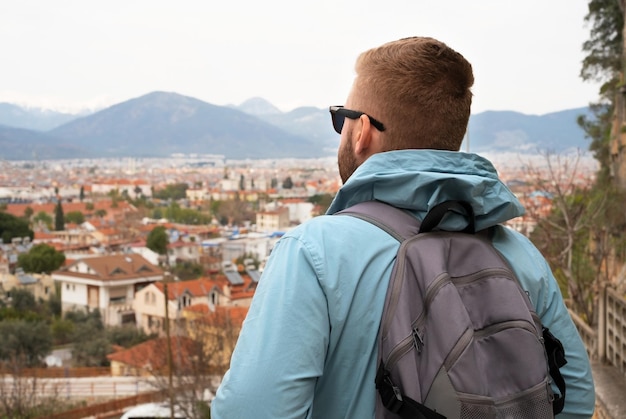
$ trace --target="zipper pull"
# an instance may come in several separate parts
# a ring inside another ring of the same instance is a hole
[[[422,347],[423,349],[424,343],[423,339],[421,336],[416,326],[412,330],[413,343],[418,353],[421,353]]]

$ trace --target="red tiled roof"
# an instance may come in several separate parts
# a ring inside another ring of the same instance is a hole
[[[156,338],[124,350],[117,351],[106,356],[111,361],[115,361],[137,368],[149,368],[156,371],[161,370],[167,366],[167,338]],[[177,355],[173,358],[175,362],[185,364],[190,357],[194,355],[194,341],[188,337],[180,336],[170,337],[171,351]]]

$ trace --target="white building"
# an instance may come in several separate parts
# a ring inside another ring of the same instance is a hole
[[[52,273],[52,279],[61,284],[61,300],[63,313],[74,310],[100,310],[104,324],[111,326],[136,322],[132,305],[136,292],[149,284],[163,279],[163,271],[159,267],[152,264],[138,254],[120,254],[80,259],[68,266]]]

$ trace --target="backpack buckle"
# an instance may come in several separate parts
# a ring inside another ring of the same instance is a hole
[[[401,391],[393,382],[388,371],[384,367],[382,361],[378,369],[376,379],[376,388],[378,389],[382,403],[387,409],[394,413],[398,413],[404,403]]]

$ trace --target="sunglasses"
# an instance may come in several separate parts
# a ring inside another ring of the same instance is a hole
[[[363,115],[366,115],[369,119],[371,124],[378,130],[382,132],[386,129],[383,124],[377,120],[363,112],[347,109],[342,106],[330,106],[329,111],[331,115],[333,127],[335,131],[340,135],[346,118],[357,120]]]

